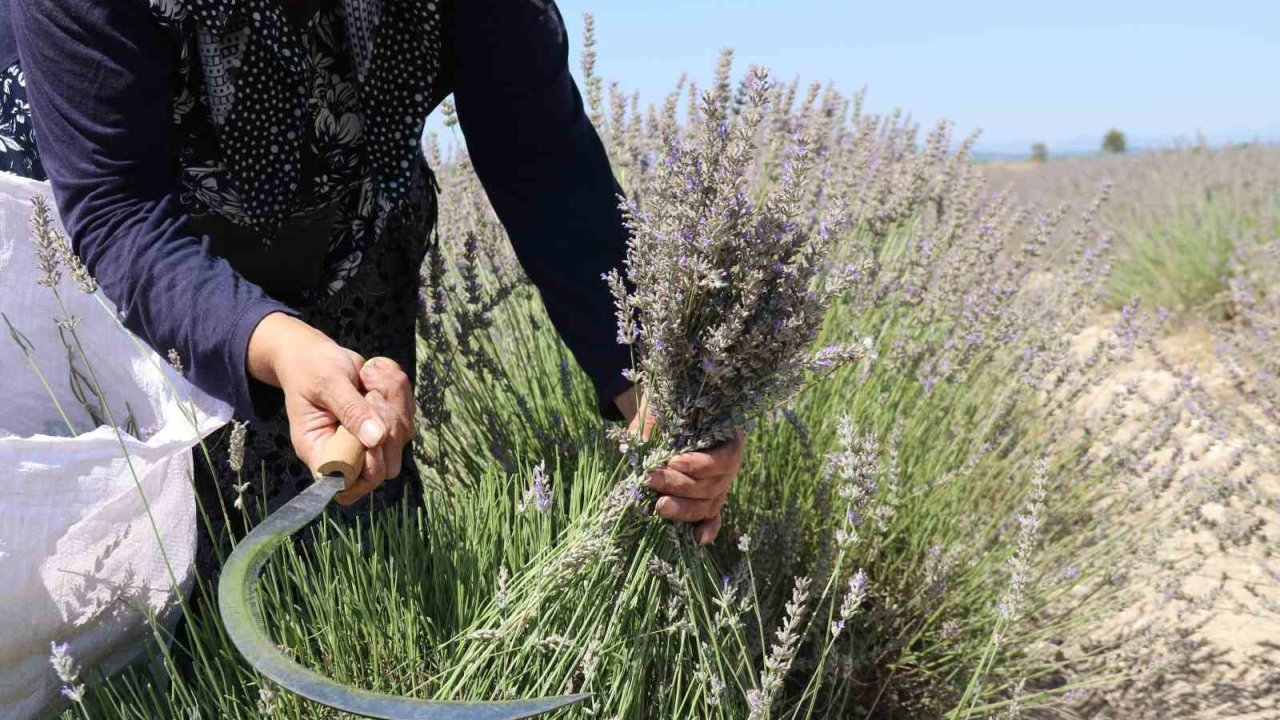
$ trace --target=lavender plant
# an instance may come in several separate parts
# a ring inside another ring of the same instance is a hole
[[[464,648],[455,664],[459,678],[448,684],[482,692],[494,643],[505,643],[503,683],[510,682],[511,644],[524,645],[519,629],[537,615],[541,630],[570,649],[624,642],[638,628],[603,622],[609,608],[655,594],[666,596],[666,620],[681,623],[684,644],[733,646],[735,640],[715,636],[694,610],[710,611],[704,587],[717,587],[718,572],[671,527],[646,517],[647,495],[642,489],[647,472],[679,451],[708,447],[731,439],[737,428],[797,390],[805,377],[863,356],[862,346],[825,348],[815,356],[810,349],[830,305],[844,285],[836,277],[819,284],[817,276],[831,236],[824,230],[809,235],[797,217],[809,167],[805,142],[796,141],[780,184],[761,202],[752,202],[747,191],[748,171],[770,88],[764,71],[755,69],[744,83],[744,111],[731,118],[727,92],[708,94],[699,113],[700,128],[691,140],[671,139],[643,211],[633,203],[626,208],[632,234],[625,275],[616,271],[607,276],[619,309],[619,342],[633,346],[638,361],[628,376],[644,388],[643,409],[656,417],[659,431],[646,441],[622,435],[628,468],[593,516],[585,515],[555,550],[508,586],[501,609],[470,632],[473,650]],[[757,711],[766,713],[783,669],[776,667],[757,697]],[[536,658],[520,660],[525,677],[546,677]],[[550,601],[563,598],[569,587],[577,610],[546,607]],[[722,691],[715,693],[721,708],[733,712]],[[724,669],[702,679],[724,682]],[[689,683],[692,679],[676,675],[670,682]],[[549,661],[563,663],[562,653]]]

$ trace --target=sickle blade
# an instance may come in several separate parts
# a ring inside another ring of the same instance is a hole
[[[324,477],[269,516],[240,541],[223,568],[218,587],[218,603],[227,633],[238,650],[255,669],[289,691],[324,705],[357,715],[385,720],[515,720],[532,717],[578,702],[587,696],[581,694],[508,702],[435,702],[387,695],[348,687],[329,679],[294,662],[277,647],[268,634],[258,603],[257,578],[272,550],[320,514],[335,495],[345,488],[342,478]]]

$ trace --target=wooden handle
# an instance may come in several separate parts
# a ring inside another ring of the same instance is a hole
[[[365,447],[358,439],[344,428],[340,426],[335,433],[325,444],[316,471],[322,475],[341,475],[344,479],[346,489],[335,497],[338,503],[345,506],[354,503],[361,496],[352,492],[352,488],[357,481],[363,468]]]

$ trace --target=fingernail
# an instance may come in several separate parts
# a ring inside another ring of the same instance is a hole
[[[379,445],[383,441],[386,431],[382,423],[374,419],[368,419],[361,424],[358,434],[359,438],[366,447],[373,447]]]

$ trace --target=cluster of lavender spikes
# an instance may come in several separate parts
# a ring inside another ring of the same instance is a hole
[[[647,403],[669,441],[668,451],[711,446],[729,439],[735,430],[795,390],[810,371],[829,369],[864,356],[863,346],[825,348],[815,356],[809,351],[833,299],[845,288],[841,277],[826,275],[818,282],[838,218],[829,218],[813,232],[802,222],[803,200],[812,165],[807,139],[797,135],[785,156],[780,181],[762,198],[753,198],[749,178],[758,134],[768,102],[770,87],[766,71],[755,67],[742,83],[740,111],[732,112],[727,94],[710,92],[704,98],[695,135],[690,142],[670,135],[643,207],[632,201],[623,204],[630,233],[625,277],[615,270],[606,277],[616,301],[620,343],[633,346],[637,363],[627,376],[645,388]]]

